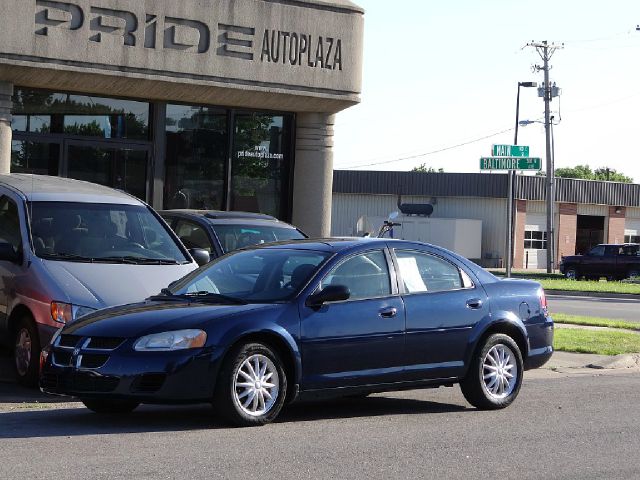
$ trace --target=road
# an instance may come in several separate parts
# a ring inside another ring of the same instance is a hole
[[[636,299],[613,298],[591,297],[583,297],[563,295],[552,295],[547,292],[547,298],[550,312],[553,317],[553,313],[561,313],[618,319],[640,323],[640,300]]]
[[[630,479],[640,478],[640,403],[636,394],[640,389],[640,373],[565,375],[548,371],[529,374],[517,401],[505,411],[481,412],[468,407],[457,387],[376,395],[368,398],[289,406],[277,423],[265,427],[249,429],[228,428],[213,416],[210,407],[142,407],[128,417],[102,418],[73,403],[38,405],[41,409],[26,409],[21,406],[0,412],[0,443],[2,450],[0,478],[42,479],[43,473],[57,480],[82,478],[95,479],[129,478],[252,479],[379,479],[436,478],[459,479],[477,478]]]

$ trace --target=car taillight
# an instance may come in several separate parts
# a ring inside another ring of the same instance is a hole
[[[539,290],[540,305],[542,310],[546,313],[548,310],[547,299],[544,291],[541,287]]]

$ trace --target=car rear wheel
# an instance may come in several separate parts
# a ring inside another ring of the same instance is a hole
[[[565,277],[570,280],[577,280],[580,278],[576,269],[572,267],[569,267],[565,272]]]
[[[518,395],[521,385],[523,373],[523,363],[521,353],[515,341],[509,336],[502,334],[492,334],[474,354],[467,376],[460,382],[462,393],[469,403],[480,409],[497,409],[504,408],[511,404]]]
[[[238,426],[256,426],[263,425],[272,421],[276,418],[285,402],[287,387],[287,380],[282,361],[276,352],[269,346],[259,343],[248,343],[235,348],[227,355],[220,371],[214,396],[214,406],[224,419]]]
[[[139,402],[122,400],[85,399],[81,399],[82,403],[89,409],[96,413],[103,414],[126,414],[131,412],[139,406]]]
[[[14,340],[14,363],[17,375],[17,379],[19,383],[26,386],[33,387],[37,385],[39,369],[39,362],[40,346],[39,337],[33,319],[29,316],[24,316],[19,322],[15,331]]]
[[[637,280],[640,276],[640,270],[634,269],[633,269],[629,271],[627,277],[631,279],[635,279]]]

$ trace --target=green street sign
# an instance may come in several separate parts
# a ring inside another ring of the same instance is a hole
[[[541,158],[535,157],[518,158],[510,157],[482,157],[480,160],[480,170],[541,170],[542,163]]]
[[[492,145],[492,156],[499,157],[529,157],[529,146],[505,145]]]

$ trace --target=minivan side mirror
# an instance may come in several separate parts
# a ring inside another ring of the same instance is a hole
[[[190,254],[199,266],[206,265],[211,260],[209,252],[206,250],[197,248],[189,249]]]
[[[343,285],[329,285],[317,293],[316,293],[309,296],[305,302],[308,307],[315,308],[321,307],[326,302],[342,301],[350,298],[350,291],[348,287]]]
[[[20,253],[16,252],[14,248],[10,243],[6,242],[0,242],[0,261],[7,261],[13,263],[19,264],[22,260],[22,256]]]

